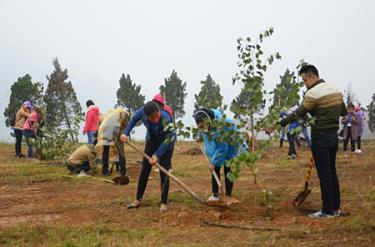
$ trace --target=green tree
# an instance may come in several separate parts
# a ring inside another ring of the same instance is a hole
[[[367,107],[368,115],[369,119],[368,120],[368,125],[371,132],[374,133],[375,131],[375,92],[372,97],[372,101],[370,103]]]
[[[239,60],[238,63],[240,70],[233,78],[233,84],[239,82],[243,84],[242,90],[239,96],[232,101],[231,110],[237,114],[250,117],[251,129],[253,139],[255,135],[255,122],[254,115],[261,112],[264,108],[265,104],[264,94],[267,92],[263,90],[264,82],[264,74],[275,59],[281,59],[279,52],[269,55],[266,59],[261,46],[265,38],[269,37],[274,33],[274,28],[270,28],[259,34],[256,41],[254,41],[249,37],[237,39],[238,46],[237,47]],[[245,101],[237,102],[240,99],[244,98],[241,94],[249,97]],[[253,140],[252,151],[256,150]]]
[[[195,108],[201,107],[210,108],[208,109],[214,108],[218,108],[222,106],[222,101],[223,97],[220,92],[220,86],[217,84],[215,82],[212,78],[210,74],[208,74],[205,80],[201,82],[201,89],[198,95],[195,95]]]
[[[48,128],[52,132],[59,128],[67,128],[70,132],[70,137],[72,142],[76,142],[79,128],[79,123],[83,118],[82,108],[78,100],[71,81],[67,81],[68,77],[68,73],[67,69],[62,69],[57,58],[54,58],[53,63],[54,71],[47,77],[48,83],[47,89],[44,96],[44,100],[46,104],[46,124]]]
[[[118,90],[117,91],[118,105],[125,107],[131,112],[135,112],[136,110],[144,105],[145,97],[145,96],[140,93],[141,89],[141,86],[134,83],[132,81],[129,74],[126,75],[126,77],[123,73],[119,81],[120,86]]]
[[[185,114],[184,107],[185,99],[187,95],[186,91],[186,87],[187,83],[182,81],[178,76],[176,71],[174,70],[173,70],[169,78],[164,79],[164,84],[159,87],[161,94],[164,95],[167,100],[169,106],[173,109],[174,113],[173,119],[182,118]]]
[[[9,127],[12,120],[24,101],[28,100],[32,102],[33,104],[38,106],[43,107],[43,87],[41,83],[37,82],[32,82],[32,79],[28,73],[22,77],[19,77],[16,82],[15,81],[11,87],[11,93],[8,105],[5,109],[4,113],[6,126]]]
[[[292,72],[288,69],[287,69],[284,74],[280,76],[280,83],[277,84],[275,89],[269,93],[274,95],[273,96],[273,102],[269,110],[270,111],[276,107],[287,108],[289,108],[297,104],[300,100],[300,90],[303,85],[303,82],[298,82],[297,78],[294,72]]]

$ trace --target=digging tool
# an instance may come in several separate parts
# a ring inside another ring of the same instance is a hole
[[[314,165],[314,161],[313,157],[310,157],[310,161],[306,174],[305,181],[304,190],[299,193],[293,202],[293,206],[296,207],[298,207],[303,204],[306,199],[311,192],[313,190],[309,189],[309,185],[312,169]]]
[[[130,180],[128,176],[127,175],[123,175],[125,176],[121,176],[115,177],[111,180],[115,183],[121,185],[125,185],[129,184]],[[113,170],[113,169],[115,162],[113,162],[111,167],[110,174],[112,174]],[[125,158],[125,145],[123,145],[124,156]]]
[[[235,204],[239,203],[239,200],[235,198],[228,196],[223,195],[223,194],[221,190],[221,185],[220,180],[218,176],[215,171],[211,171],[212,175],[218,186],[219,190],[219,200],[217,201],[207,201],[207,205],[208,204],[212,206],[219,206],[226,205],[224,206],[229,207],[233,204]],[[211,162],[209,158],[204,151],[203,147],[200,144],[199,147],[201,151],[209,163],[211,163]]]
[[[199,202],[203,204],[206,204],[204,200],[197,195],[196,195],[194,191],[193,191],[181,181],[176,177],[168,171],[157,162],[156,161],[155,165],[159,170],[179,184],[185,191],[193,197]],[[141,151],[131,143],[128,140],[126,143],[139,153],[149,161],[152,159],[148,156],[148,155]]]

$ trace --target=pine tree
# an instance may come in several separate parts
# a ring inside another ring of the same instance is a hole
[[[284,108],[289,108],[295,105],[299,102],[300,98],[300,93],[299,95],[300,90],[303,85],[303,82],[298,82],[295,73],[290,71],[291,70],[287,69],[284,74],[285,75],[280,76],[280,83],[277,84],[275,89],[271,92],[269,93],[273,94],[273,102],[269,110],[271,112],[273,108],[277,107]]]
[[[142,86],[134,84],[132,81],[129,74],[126,75],[126,77],[123,73],[119,81],[120,86],[118,90],[117,91],[118,105],[125,107],[131,112],[135,112],[136,110],[144,105],[145,97],[145,96],[140,93],[141,87]]]
[[[52,131],[57,128],[65,128],[70,130],[70,137],[72,142],[77,141],[77,137],[78,133],[79,123],[82,119],[83,115],[81,106],[78,100],[71,81],[67,81],[68,77],[68,73],[67,69],[62,69],[57,58],[56,57],[53,61],[54,70],[50,76],[46,76],[48,81],[48,85],[47,89],[45,93],[44,100],[46,104],[46,124],[48,128]]]
[[[32,78],[27,74],[24,76],[18,78],[16,82],[15,81],[11,87],[11,93],[8,105],[5,109],[4,113],[6,126],[9,127],[15,115],[22,105],[23,102],[27,100],[31,101],[33,105],[37,105],[43,109],[43,87],[41,83],[37,82],[32,82]]]
[[[375,92],[372,97],[372,101],[370,103],[367,107],[368,115],[369,119],[368,120],[368,125],[371,132],[374,133],[375,131]]]
[[[174,113],[173,119],[182,118],[185,114],[184,107],[185,99],[187,95],[186,91],[186,87],[187,83],[182,81],[178,76],[176,71],[174,70],[173,70],[169,78],[164,79],[164,84],[159,87],[161,94],[164,95],[167,100],[169,106],[173,109]]]
[[[198,95],[195,95],[195,108],[202,107],[208,108],[208,109],[221,107],[222,103],[223,96],[220,93],[220,86],[217,84],[215,82],[212,78],[210,74],[208,74],[205,80],[201,82],[201,89]]]

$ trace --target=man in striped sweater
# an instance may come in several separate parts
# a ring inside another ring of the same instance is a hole
[[[284,126],[293,121],[304,117],[309,112],[315,119],[315,123],[312,127],[311,135],[312,137],[312,152],[319,178],[322,198],[323,201],[321,210],[315,213],[309,215],[309,217],[323,219],[341,215],[340,204],[340,194],[339,183],[336,171],[336,155],[338,148],[338,137],[337,133],[339,126],[339,120],[340,116],[345,116],[347,112],[342,93],[332,84],[320,79],[318,71],[313,65],[307,65],[302,67],[299,73],[302,78],[307,89],[303,102],[299,108],[280,121],[280,125]]]

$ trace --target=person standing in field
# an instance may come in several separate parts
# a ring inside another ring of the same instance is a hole
[[[99,109],[94,103],[92,100],[88,100],[86,103],[86,105],[88,109],[86,114],[86,118],[85,125],[83,131],[83,135],[87,134],[88,142],[88,144],[93,144],[95,138],[94,138],[96,131],[97,133],[99,122]]]
[[[315,118],[315,123],[311,127],[312,146],[311,149],[320,182],[321,195],[322,199],[322,209],[309,215],[311,218],[322,219],[337,217],[343,215],[340,206],[340,193],[339,182],[336,170],[336,156],[338,149],[338,136],[337,132],[339,127],[339,117],[347,115],[347,110],[343,99],[343,95],[334,85],[319,78],[319,73],[315,66],[311,65],[304,65],[298,73],[302,78],[307,89],[304,99],[300,107],[280,121],[280,125],[284,126],[293,121],[304,117],[308,113]],[[269,134],[273,131],[275,126],[265,131]]]
[[[156,102],[150,101],[135,112],[132,116],[127,127],[126,128],[123,135],[121,135],[121,141],[126,143],[129,139],[129,135],[138,122],[141,121],[147,130],[146,143],[144,152],[151,157],[150,161],[144,158],[142,164],[141,172],[139,177],[136,198],[137,199],[128,205],[128,209],[137,208],[141,206],[141,202],[147,185],[152,166],[157,162],[167,170],[169,170],[171,165],[172,153],[176,139],[176,135],[174,131],[169,130],[166,126],[173,122],[169,114],[165,110],[160,108]],[[160,211],[164,212],[168,210],[169,179],[164,173],[160,172],[161,200]]]
[[[347,146],[350,139],[351,148],[351,151],[354,152],[355,150],[355,143],[357,139],[358,121],[356,116],[354,112],[354,104],[350,103],[349,103],[347,108],[348,112],[346,116],[341,119],[342,124],[344,124],[344,131],[343,136],[344,142],[343,147],[343,151],[347,151]]]
[[[15,117],[14,120],[13,128],[16,140],[15,147],[16,157],[18,158],[22,158],[26,156],[22,154],[21,150],[21,146],[23,134],[23,127],[26,121],[26,120],[29,116],[30,115],[32,106],[30,101],[25,101],[17,112]]]
[[[364,113],[359,104],[355,109],[355,114],[358,122],[357,127],[357,148],[355,152],[358,153],[362,153],[361,148],[361,138],[363,134],[364,126]]]

